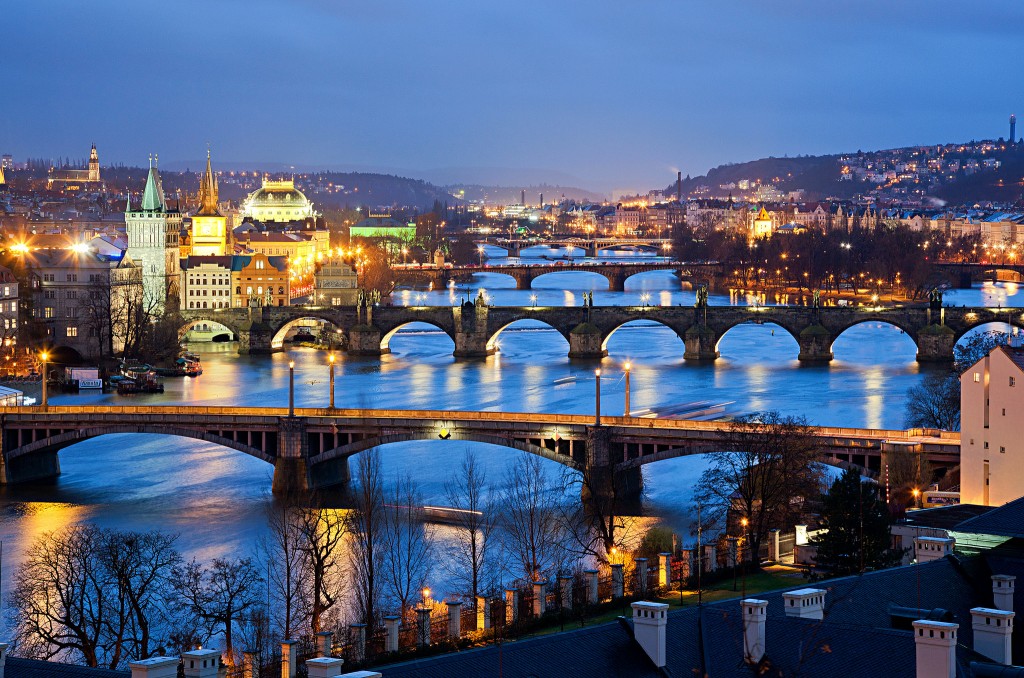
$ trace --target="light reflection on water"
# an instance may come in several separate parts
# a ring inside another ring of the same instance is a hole
[[[684,344],[668,327],[636,321],[621,328],[608,340],[608,357],[601,361],[603,412],[618,415],[624,408],[623,362],[632,362],[631,397],[633,410],[705,400],[730,405],[735,414],[770,408],[810,418],[812,424],[901,428],[906,392],[930,368],[917,365],[913,341],[893,326],[869,322],[850,329],[834,342],[835,359],[830,365],[802,366],[796,359],[800,347],[789,333],[775,325],[741,325],[728,332],[719,344],[721,358],[713,365],[687,365],[682,359]],[[86,441],[61,452],[62,476],[54,485],[0,488],[0,532],[8,567],[17,563],[29,541],[42,532],[81,520],[128,529],[160,528],[179,533],[185,554],[201,558],[249,552],[264,529],[264,508],[269,501],[271,468],[261,461],[206,442],[178,438],[121,434]],[[379,359],[338,356],[336,399],[338,406],[521,411],[592,414],[594,401],[593,363],[569,362],[567,341],[554,330],[524,321],[511,326],[500,335],[500,353],[485,360],[455,361],[451,338],[426,325],[397,333],[391,341],[392,353]],[[165,394],[122,398],[112,394],[58,395],[53,403],[186,403],[195,405],[282,406],[287,402],[288,360],[296,361],[296,400],[298,405],[327,405],[327,367],[323,353],[300,348],[266,357],[238,357],[232,344],[194,346],[203,354],[204,375],[195,379],[167,379]],[[443,483],[466,449],[478,449],[490,478],[500,481],[512,452],[483,444],[434,440],[390,445],[384,449],[385,478],[413,471],[428,502],[443,500]],[[702,460],[691,458],[662,462],[644,468],[649,510],[685,533],[692,482],[700,474]],[[596,278],[558,271],[536,281],[534,290],[516,290],[510,277],[479,275],[496,304],[530,305],[530,293],[538,295],[537,305],[574,303]],[[595,304],[637,304],[644,292],[658,303],[692,305],[695,296],[667,272],[652,272],[628,279],[625,293],[596,288]],[[990,285],[946,294],[946,303],[1000,305],[1018,302],[1019,285]],[[454,289],[418,293],[427,298],[416,303],[448,304],[477,295],[477,282]],[[711,304],[730,304],[729,294],[711,296]],[[737,295],[731,303],[744,303],[746,295]]]

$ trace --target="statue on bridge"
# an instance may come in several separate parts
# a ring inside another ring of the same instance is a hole
[[[708,304],[708,288],[707,284],[701,284],[697,287],[695,306],[697,308],[707,308]]]
[[[482,287],[478,292],[477,298],[475,301],[475,305],[479,307],[486,307],[487,303],[486,296]]]
[[[939,288],[933,288],[929,293],[929,305],[932,310],[940,310],[942,306],[943,294]]]
[[[813,292],[813,308],[817,309],[820,308],[820,300],[821,290],[816,288]]]

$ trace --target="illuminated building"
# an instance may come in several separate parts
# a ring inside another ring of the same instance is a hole
[[[145,299],[148,307],[158,310],[168,305],[173,308],[178,306],[180,282],[179,267],[180,255],[179,242],[182,219],[179,210],[168,208],[157,168],[152,160],[140,208],[132,210],[129,198],[125,216],[128,245],[127,254],[142,267]]]
[[[87,169],[50,169],[46,188],[52,188],[55,184],[66,189],[75,190],[92,185],[102,185],[97,149],[94,143],[91,148]]]
[[[233,291],[232,300],[236,307],[244,307],[253,302],[261,303],[266,306],[287,306],[290,302],[290,292],[289,265],[287,259],[278,256],[270,257],[258,253],[251,256],[232,256],[232,281]]]
[[[409,241],[415,238],[416,232],[415,225],[404,224],[394,219],[388,214],[374,214],[370,213],[367,218],[350,227],[350,240],[356,238],[381,239],[391,239],[403,241]]]
[[[337,257],[331,257],[322,262],[318,267],[314,275],[315,281],[315,304],[325,306],[354,306],[356,302],[358,284],[357,274],[348,263]]]
[[[199,209],[191,218],[190,241],[189,255],[198,256],[220,256],[226,254],[228,249],[228,239],[227,218],[219,212],[218,205],[219,191],[218,180],[212,171],[210,154],[208,150],[206,169],[201,182],[199,192]]]
[[[261,188],[251,193],[243,202],[241,208],[242,217],[261,222],[290,222],[312,219],[317,216],[312,204],[301,191],[295,188],[293,179],[272,181],[264,177]]]
[[[772,218],[765,208],[762,206],[756,217],[751,224],[750,237],[754,239],[771,236],[773,229],[773,223]]]

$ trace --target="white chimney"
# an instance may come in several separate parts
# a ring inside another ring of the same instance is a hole
[[[221,664],[221,655],[219,650],[209,649],[201,649],[181,653],[181,657],[184,669],[184,678],[217,678]]]
[[[914,537],[914,549],[915,557],[918,563],[923,563],[941,559],[948,555],[952,554],[955,544],[955,539],[951,538],[927,537]]]
[[[643,601],[632,603],[634,636],[636,641],[658,668],[663,668],[666,664],[666,637],[668,604]]]
[[[996,574],[991,576],[993,589],[993,607],[1000,610],[1009,611],[1014,611],[1014,606],[1013,602],[1015,585],[1015,576],[1009,575]]]
[[[756,664],[761,660],[765,652],[765,629],[767,601],[756,599],[746,599],[741,601],[744,641],[744,661]]]
[[[129,667],[131,671],[131,678],[177,678],[179,661],[178,657],[154,657],[137,661],[129,662]]]
[[[988,608],[971,608],[974,639],[974,650],[1000,664],[1007,665],[1012,664],[1011,638],[1013,627],[1014,612]]]
[[[782,593],[785,613],[788,617],[822,620],[824,615],[824,601],[826,590],[808,588]]]
[[[308,678],[334,678],[340,674],[344,661],[339,658],[320,657],[306,661],[306,665],[308,674]]]
[[[938,621],[920,620],[913,622],[916,653],[916,678],[955,678],[956,672],[955,650],[958,624]]]

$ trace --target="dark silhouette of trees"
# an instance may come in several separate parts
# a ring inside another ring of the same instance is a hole
[[[850,469],[834,482],[828,493],[824,496],[820,527],[822,531],[811,541],[817,548],[815,564],[836,577],[894,565],[898,563],[902,554],[891,549],[890,529],[892,520],[885,502],[879,497],[877,484],[866,482],[856,470]]]

